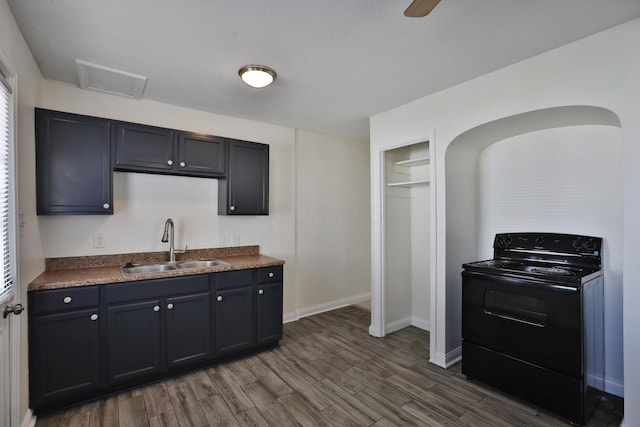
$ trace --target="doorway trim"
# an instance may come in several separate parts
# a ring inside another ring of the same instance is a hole
[[[436,161],[435,132],[432,128],[430,132],[408,139],[398,140],[372,146],[370,155],[371,169],[371,259],[371,323],[369,329],[369,334],[376,337],[383,337],[387,334],[386,313],[386,285],[385,224],[385,183],[386,179],[385,166],[385,155],[387,151],[419,143],[429,142],[430,170],[430,268],[430,348],[434,349],[438,332],[436,294],[437,288],[436,284],[437,272],[436,234],[437,230],[435,213],[436,193],[435,179],[436,175]]]

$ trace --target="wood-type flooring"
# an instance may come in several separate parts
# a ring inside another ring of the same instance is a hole
[[[128,391],[61,412],[38,418],[36,427],[65,426],[115,427],[136,426],[158,427],[163,426],[377,426],[566,426],[571,425],[532,405],[466,379],[460,372],[459,364],[446,370],[428,363],[429,334],[412,326],[379,339],[367,334],[371,313],[359,307],[352,306],[301,319],[284,325],[284,337],[279,347],[253,356],[213,365],[208,368]],[[588,426],[619,426],[622,416],[622,400],[609,395],[600,405]]]

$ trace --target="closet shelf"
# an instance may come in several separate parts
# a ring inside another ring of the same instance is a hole
[[[416,166],[425,165],[430,163],[430,157],[422,157],[420,158],[410,159],[398,161],[393,164],[395,164],[401,166],[411,167]]]
[[[393,182],[387,183],[388,188],[389,187],[411,187],[430,184],[428,179],[423,179],[425,180],[416,180],[400,182]]]

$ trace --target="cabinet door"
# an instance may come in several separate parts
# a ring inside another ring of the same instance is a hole
[[[141,302],[112,305],[107,307],[107,313],[108,379],[109,383],[124,381],[132,378],[157,372],[161,370],[161,343],[160,300],[150,300]]]
[[[282,339],[283,328],[283,288],[282,283],[270,283],[266,284],[260,284],[256,285],[256,328],[257,344],[261,344]]]
[[[46,403],[87,393],[98,389],[100,385],[99,374],[100,356],[98,309],[89,309],[32,317],[30,344],[30,396],[31,406],[35,408]]]
[[[269,145],[237,140],[229,140],[228,151],[228,167],[227,178],[219,180],[219,215],[268,215],[269,183]]]
[[[41,215],[54,214],[113,214],[110,136],[110,120],[47,110],[35,109],[36,125],[36,165],[37,213]]]
[[[118,170],[140,172],[146,172],[167,173],[174,170],[174,152],[173,148],[174,130],[125,122],[113,122],[113,131],[115,158],[114,168]]]
[[[209,358],[211,354],[211,326],[212,320],[210,314],[210,295],[208,292],[199,294],[168,298],[166,300],[166,314],[167,364],[169,368]]]
[[[226,140],[223,138],[212,136],[183,132],[178,132],[177,137],[178,159],[178,173],[197,176],[224,176],[226,172]]]
[[[252,285],[244,287],[232,288],[217,291],[215,295],[215,307],[214,307],[216,322],[215,326],[216,354],[219,354],[236,351],[248,348],[253,345],[254,325]]]

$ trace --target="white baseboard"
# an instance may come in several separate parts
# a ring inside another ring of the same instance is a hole
[[[621,397],[624,397],[624,383],[618,380],[610,379],[606,379],[605,377],[605,392]]]
[[[27,412],[26,412],[20,427],[34,427],[36,424],[37,417],[35,416],[30,408],[28,408]]]
[[[298,309],[293,313],[289,313],[285,314],[283,319],[285,323],[301,319],[302,318],[325,312],[352,305],[361,303],[370,300],[370,293],[365,293],[327,302],[325,303],[304,308]]]
[[[430,322],[431,321],[420,318],[415,317],[415,316],[411,318],[411,325],[425,331],[429,331],[431,330],[430,326]]]
[[[460,361],[462,357],[462,350],[461,345],[453,350],[447,353],[436,353],[430,357],[429,362],[446,369]]]
[[[385,326],[385,330],[387,334],[389,334],[395,332],[404,328],[412,325],[412,320],[409,316],[405,318],[400,319],[387,323]]]

